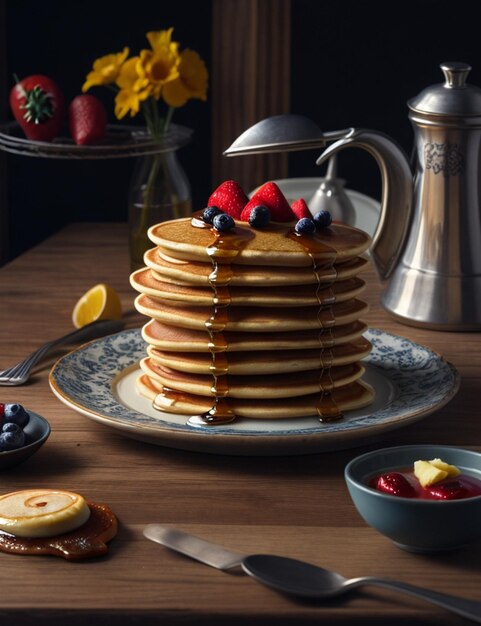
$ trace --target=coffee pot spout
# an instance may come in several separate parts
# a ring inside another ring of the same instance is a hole
[[[380,278],[384,280],[389,278],[400,259],[407,236],[411,220],[413,192],[413,178],[407,156],[400,146],[388,136],[378,131],[363,129],[355,129],[352,133],[330,145],[317,160],[318,165],[323,163],[343,149],[349,147],[359,147],[370,153],[376,160],[380,169],[382,178],[382,194],[380,215],[378,223],[374,232],[370,252]]]

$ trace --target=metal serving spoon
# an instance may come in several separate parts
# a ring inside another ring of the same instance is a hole
[[[144,535],[154,541],[208,565],[225,571],[240,566],[246,573],[265,585],[285,593],[311,599],[322,599],[341,595],[359,586],[370,584],[400,591],[432,603],[471,620],[481,624],[481,602],[465,599],[436,592],[405,583],[382,578],[366,577],[347,579],[339,574],[308,563],[281,556],[267,555],[244,555],[181,531],[156,524],[150,524],[144,530]]]
[[[311,120],[305,116],[293,114],[284,114],[263,119],[244,131],[223,154],[228,157],[243,155],[306,150],[324,147],[328,141],[334,141],[338,139],[348,137],[354,130],[353,128],[324,132]]]

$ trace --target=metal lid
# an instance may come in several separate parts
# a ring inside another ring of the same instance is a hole
[[[408,106],[415,111],[440,115],[465,116],[481,116],[481,89],[473,85],[467,84],[466,80],[471,68],[469,64],[458,62],[445,62],[440,65],[445,77],[445,83],[436,84],[425,89],[417,96],[408,101]]]

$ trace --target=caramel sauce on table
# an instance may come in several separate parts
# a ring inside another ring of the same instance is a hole
[[[108,549],[106,542],[110,541],[117,533],[117,520],[110,508],[105,505],[89,502],[90,518],[80,527],[72,531],[63,534],[50,537],[41,537],[31,538],[19,537],[0,530],[0,551],[22,555],[50,555],[59,556],[69,560],[79,560],[99,556],[106,553]]]
[[[224,233],[218,231],[202,220],[200,211],[192,217],[191,223],[194,228],[210,229],[214,237],[213,241],[207,246],[207,253],[212,263],[212,270],[209,276],[209,282],[213,292],[213,305],[212,314],[204,323],[210,339],[208,345],[211,357],[210,371],[212,375],[211,393],[214,397],[214,404],[210,410],[200,415],[191,416],[187,423],[192,426],[214,426],[229,423],[236,419],[236,415],[229,405],[228,397],[229,393],[228,375],[227,342],[223,334],[229,321],[229,309],[231,302],[229,286],[233,276],[232,265],[249,240],[255,236],[255,232],[247,228],[236,228]],[[333,344],[332,327],[336,324],[332,308],[335,298],[332,287],[337,277],[337,272],[334,266],[338,252],[315,235],[301,235],[290,229],[285,235],[300,245],[312,261],[312,269],[316,278],[316,295],[319,305],[317,315],[319,327],[319,400],[316,407],[320,421],[325,422],[343,418],[331,392],[332,384],[330,373],[333,360],[332,351]],[[153,406],[160,409],[182,399],[183,393],[163,386],[163,391],[155,398]],[[328,283],[328,297],[321,298],[321,292],[326,290],[326,279]],[[322,382],[328,380],[328,385]]]

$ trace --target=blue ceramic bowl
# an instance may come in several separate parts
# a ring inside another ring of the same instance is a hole
[[[13,467],[23,462],[35,453],[45,442],[49,436],[51,431],[50,426],[47,420],[39,415],[27,409],[30,417],[29,421],[24,430],[26,437],[26,444],[22,447],[14,450],[6,451],[0,451],[0,470]]]
[[[392,540],[398,547],[415,552],[433,552],[454,549],[471,542],[481,539],[481,496],[449,501],[439,501],[405,498],[389,495],[371,488],[366,483],[374,475],[389,471],[412,467],[415,460],[438,458],[461,469],[462,473],[473,476],[481,480],[481,454],[470,450],[445,446],[429,445],[411,445],[376,450],[354,458],[345,468],[345,478],[350,495],[359,513],[368,524]]]

